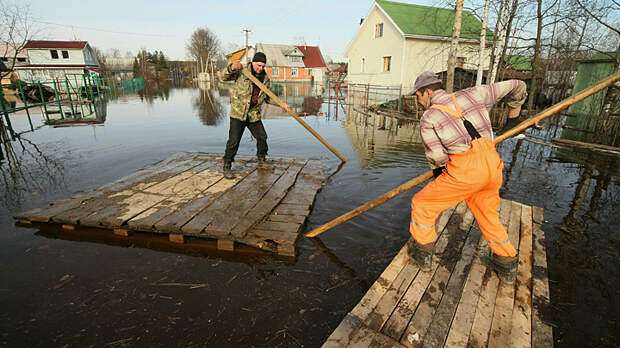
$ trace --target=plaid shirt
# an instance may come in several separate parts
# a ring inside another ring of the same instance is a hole
[[[495,103],[502,100],[511,108],[516,108],[523,104],[527,96],[525,82],[518,80],[510,80],[488,85],[482,85],[458,91],[454,93],[459,104],[464,118],[471,122],[480,135],[493,140],[493,132],[489,116],[489,112]],[[426,156],[432,168],[444,166],[449,160],[448,155],[461,153],[470,150],[472,140],[465,127],[462,120],[437,109],[429,108],[423,115],[420,121],[420,132]],[[430,103],[443,105],[456,111],[451,95],[442,90],[435,90],[432,95]]]

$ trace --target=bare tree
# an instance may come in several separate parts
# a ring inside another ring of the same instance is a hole
[[[201,60],[208,62],[210,57],[216,57],[220,52],[220,41],[208,27],[196,29],[192,34],[186,48],[190,57],[194,59],[199,64]]]
[[[449,94],[453,92],[454,80],[454,73],[456,62],[456,58],[458,50],[458,44],[460,37],[462,18],[463,0],[456,0],[455,16],[451,44],[449,53],[447,73],[446,82],[446,90]]]
[[[488,15],[490,4],[490,0],[486,0],[485,3],[483,20],[480,38],[480,43],[478,67],[476,82],[477,87],[482,84],[483,70],[483,60],[485,49],[487,28],[488,22]]]
[[[29,4],[20,3],[11,1],[0,0],[0,35],[0,57],[6,57],[8,58],[5,64],[9,70],[5,72],[0,72],[0,76],[4,77],[12,72],[17,56],[24,48],[33,35],[33,22],[30,17],[30,9]]]

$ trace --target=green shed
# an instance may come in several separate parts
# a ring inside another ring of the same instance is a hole
[[[589,59],[579,61],[578,69],[574,87],[572,93],[574,95],[607,77],[613,74],[616,52],[610,52],[608,53],[598,53]],[[605,89],[568,108],[567,114],[574,116],[597,116],[601,113],[603,104],[608,88]]]

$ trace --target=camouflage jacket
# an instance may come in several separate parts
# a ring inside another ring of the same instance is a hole
[[[261,108],[264,102],[275,105],[279,105],[274,101],[270,99],[261,89],[258,100],[256,105],[250,109],[250,103],[252,94],[253,84],[246,76],[242,74],[241,70],[229,71],[229,65],[220,72],[220,79],[224,81],[234,81],[233,92],[231,98],[231,104],[230,117],[244,121],[255,122],[261,120]],[[269,78],[266,74],[263,83],[267,88],[271,89],[271,83]],[[249,63],[242,68],[251,72],[251,63]]]

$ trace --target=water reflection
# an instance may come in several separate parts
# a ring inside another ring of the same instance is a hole
[[[150,104],[153,104],[155,100],[160,99],[165,101],[169,100],[170,95],[170,91],[172,87],[172,80],[153,80],[145,83],[144,88],[137,91],[139,97],[141,101],[145,101]]]
[[[229,88],[214,86],[208,81],[198,82],[198,94],[193,97],[192,101],[192,105],[202,123],[207,126],[213,126],[218,125],[227,118],[226,111],[224,105],[222,91],[226,96],[230,96]]]

